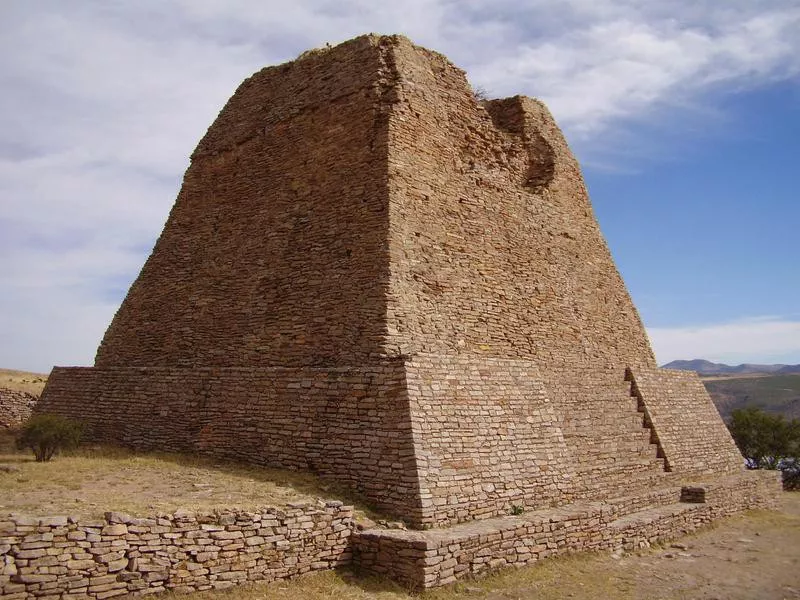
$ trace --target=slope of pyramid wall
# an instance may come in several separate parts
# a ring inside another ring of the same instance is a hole
[[[478,103],[462,71],[441,56],[398,37],[365,36],[257,73],[240,85],[196,149],[164,231],[100,344],[94,368],[54,368],[39,407],[85,420],[94,438],[139,447],[205,453],[267,465],[309,470],[345,483],[413,527],[428,528],[505,515],[512,509],[538,510],[587,501],[608,501],[629,511],[680,499],[679,477],[739,473],[743,462],[707,395],[684,375],[661,377],[639,318],[596,223],[578,166],[553,118],[542,104],[524,96]]]
[[[376,44],[364,39],[292,63],[264,69],[242,83],[196,148],[171,215],[151,255],[114,318],[98,350],[95,366],[196,366],[359,365],[383,354],[388,277],[387,230],[387,115],[380,81],[387,66]]]
[[[545,367],[566,364],[656,365],[637,312],[616,269],[593,214],[578,166],[550,113],[537,100],[521,97],[477,103],[463,73],[443,57],[406,43],[398,43],[394,53],[395,68],[403,75],[398,83],[399,100],[393,108],[389,137],[389,214],[391,270],[388,313],[390,340],[404,352],[465,353],[481,356],[528,358]]]

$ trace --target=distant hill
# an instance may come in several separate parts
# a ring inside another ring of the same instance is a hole
[[[742,364],[734,366],[698,359],[694,360],[676,360],[662,366],[668,369],[695,371],[703,378],[703,382],[721,416],[727,421],[733,410],[752,406],[770,412],[784,415],[787,419],[800,418],[800,365],[768,364]]]
[[[694,371],[701,375],[729,375],[752,374],[787,374],[800,373],[800,365],[770,364],[752,364],[746,363],[733,366],[720,363],[714,363],[706,360],[698,359],[692,360],[676,360],[666,364],[662,368],[678,370],[687,370]]]

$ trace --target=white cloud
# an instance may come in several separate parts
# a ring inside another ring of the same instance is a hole
[[[775,363],[800,364],[800,322],[776,317],[759,317],[719,324],[712,324],[689,327],[676,327],[668,328],[652,327],[647,330],[659,363],[663,364],[678,359],[690,360],[697,358],[734,365],[745,362],[770,364]]]
[[[470,69],[473,77],[489,89],[504,95],[523,92],[543,97],[560,121],[577,136],[595,136],[615,120],[642,117],[660,106],[691,103],[692,98],[724,84],[745,88],[756,87],[776,78],[788,78],[800,73],[800,42],[796,33],[800,27],[800,8],[778,8],[766,14],[743,10],[736,21],[687,25],[671,19],[637,19],[634,13],[620,15],[542,39],[521,41],[513,55],[499,55]]]
[[[0,6],[0,250],[2,298],[0,305],[0,366],[46,369],[52,364],[90,364],[100,336],[122,294],[141,266],[174,200],[190,152],[239,82],[262,66],[290,59],[305,49],[335,43],[365,32],[403,32],[416,42],[444,53],[493,95],[523,94],[544,96],[568,133],[587,147],[621,137],[619,123],[650,117],[663,106],[691,107],[699,95],[722,86],[753,87],[800,74],[800,10],[794,0],[750,1],[684,0],[668,4],[634,0],[527,0],[412,0],[387,4],[366,0],[302,0],[290,3],[249,0],[146,0],[124,3],[6,0]]]

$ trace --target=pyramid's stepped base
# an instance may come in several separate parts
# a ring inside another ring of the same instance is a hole
[[[412,527],[426,528],[507,514],[514,505],[530,510],[568,504],[580,498],[602,499],[637,492],[665,474],[642,438],[641,419],[630,396],[624,393],[624,368],[612,372],[614,399],[594,408],[592,414],[604,415],[609,427],[601,428],[590,419],[576,418],[569,445],[562,435],[559,420],[560,406],[550,400],[548,387],[535,362],[468,356],[416,355],[412,357],[375,359],[370,365],[357,367],[55,368],[37,410],[57,413],[84,421],[90,440],[145,449],[206,454],[273,467],[311,471],[349,486],[386,512],[401,517]],[[589,389],[591,383],[606,381],[610,375],[600,371],[579,389],[588,408],[598,396]],[[576,474],[578,455],[591,470]],[[577,446],[577,436],[595,436]],[[579,402],[570,410],[579,417]]]
[[[353,542],[353,561],[356,568],[384,575],[415,589],[432,588],[501,567],[530,565],[541,559],[569,552],[587,550],[639,549],[692,532],[715,519],[746,509],[772,507],[782,489],[775,472],[744,472],[705,484],[696,483],[691,486],[693,502],[674,502],[658,505],[648,503],[673,500],[681,495],[681,488],[671,488],[654,492],[644,498],[622,498],[611,502],[578,503],[564,507],[527,513],[521,516],[500,517],[428,531],[370,530],[354,534]],[[631,513],[631,508],[642,505],[648,506]],[[705,490],[705,502],[700,502],[701,491]]]
[[[37,411],[60,414],[83,422],[87,440],[148,450],[202,454],[269,467],[308,471],[338,481],[365,495],[389,514],[401,514],[411,522],[420,521],[418,491],[402,360],[384,360],[365,367],[339,368],[278,367],[262,368],[227,367],[187,369],[163,367],[110,368],[56,367],[51,374]]]
[[[621,368],[599,368],[573,367],[547,370],[545,383],[556,407],[555,413],[566,444],[570,449],[575,479],[581,483],[575,487],[574,501],[589,501],[617,496],[624,490],[626,495],[644,493],[651,488],[665,485],[665,467],[663,459],[658,457],[659,449],[653,441],[653,431],[645,425],[643,412],[639,412],[637,398],[631,396],[631,383],[626,381]]]
[[[743,459],[740,453],[699,377],[695,372],[636,367],[627,371],[626,377],[631,382],[632,392],[639,402],[639,408],[644,414],[645,422],[651,429],[660,451],[666,458],[667,466],[670,470],[684,474],[702,475],[708,473],[736,472],[742,467]]]
[[[514,505],[527,511],[620,497],[644,497],[648,491],[673,484],[672,474],[685,479],[700,472],[705,463],[740,471],[742,460],[701,384],[683,375],[664,377],[657,371],[634,370],[636,389],[647,412],[644,418],[624,381],[624,367],[542,372],[534,361],[457,355],[418,354],[410,357],[378,358],[364,367],[207,367],[55,368],[36,410],[61,414],[84,421],[91,440],[140,448],[211,455],[265,466],[310,471],[351,487],[381,509],[416,528],[444,527],[467,521],[507,515]],[[657,437],[680,471],[665,473],[650,435]],[[702,416],[719,440],[717,446],[707,444],[708,431],[673,409]],[[651,422],[650,433],[641,424],[645,417]]]

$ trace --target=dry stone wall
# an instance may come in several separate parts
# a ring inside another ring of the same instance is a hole
[[[419,355],[406,364],[412,420],[425,525],[439,525],[509,513],[514,506],[533,508],[565,503],[569,498],[573,482],[573,466],[552,406],[535,365],[531,362],[488,359],[477,361],[466,358]]]
[[[86,426],[88,439],[138,448],[178,452],[196,452],[268,466],[306,470],[345,483],[387,511],[404,515],[411,522],[420,522],[419,491],[402,362],[393,359],[370,368],[352,369],[273,368],[269,369],[219,368],[193,369],[148,368],[120,369],[80,368],[56,368],[50,376],[40,410],[54,412],[81,420]]]
[[[312,365],[335,366],[368,364],[371,358],[382,354],[385,331],[385,289],[388,285],[386,169],[385,63],[375,38],[366,37],[293,62],[264,69],[242,83],[193,153],[179,196],[155,248],[108,329],[96,356],[96,367],[160,366],[164,367]]]
[[[9,429],[18,427],[30,417],[35,406],[38,401],[37,397],[29,393],[4,388],[0,388],[0,429]]]
[[[96,366],[154,366],[359,365],[379,356],[422,352],[536,359],[542,368],[562,362],[655,366],[641,323],[595,221],[578,166],[551,116],[540,103],[524,97],[478,104],[462,71],[438,54],[416,47],[403,37],[366,36],[290,63],[261,70],[241,85],[195,150],[183,186],[160,239],[113,321],[99,349]]]
[[[400,78],[397,85],[398,102],[392,106],[389,128],[389,236],[391,267],[388,310],[389,344],[398,346],[404,353],[467,354],[535,360],[542,371],[563,363],[624,366],[638,364],[656,366],[644,330],[596,223],[577,164],[555,122],[541,102],[521,97],[478,104],[463,73],[443,57],[401,39],[393,45],[393,59]]]
[[[588,372],[572,381],[566,379],[571,369],[546,382],[531,361],[449,356],[418,355],[410,359],[392,359],[368,369],[275,368],[267,369],[223,368],[189,369],[149,368],[58,368],[51,374],[41,410],[63,414],[84,421],[89,439],[141,448],[181,452],[197,452],[269,466],[306,470],[345,483],[385,510],[403,518],[410,526],[426,528],[507,514],[513,510],[559,506],[581,499],[599,500],[633,495],[670,482],[626,383],[621,372]]]
[[[643,414],[639,412],[636,399],[631,396],[631,384],[625,381],[625,373],[621,369],[571,366],[544,370],[544,382],[552,400],[555,414],[566,444],[570,451],[570,460],[573,465],[574,499],[594,500],[629,495],[645,491],[664,481],[665,467],[663,460],[658,457],[658,446],[654,442],[652,431],[646,426]]]
[[[634,550],[690,533],[718,518],[749,508],[770,508],[781,487],[774,474],[748,473],[726,483],[719,483],[716,489],[725,493],[708,495],[706,503],[681,503],[676,501],[681,489],[672,492],[672,503],[653,503],[634,512],[625,504],[595,502],[577,503],[561,508],[541,510],[515,517],[494,518],[426,532],[369,530],[354,536],[353,560],[356,567],[390,577],[416,589],[436,587],[501,567],[530,565],[544,558],[578,550]]]
[[[323,503],[319,506],[290,506],[282,509],[266,508],[254,511],[226,511],[198,514],[181,511],[168,515],[139,518],[113,512],[98,520],[78,519],[62,516],[34,517],[22,515],[0,515],[0,596],[5,600],[26,600],[35,598],[82,599],[102,600],[127,594],[135,596],[167,591],[184,592],[227,588],[244,582],[283,579],[311,571],[333,568],[351,561],[352,507],[342,506],[340,502]]]
[[[743,469],[744,461],[730,434],[697,374],[693,372],[635,368],[630,373],[635,393],[642,405],[646,416],[662,449],[669,469],[685,476],[695,476],[737,472]]]

